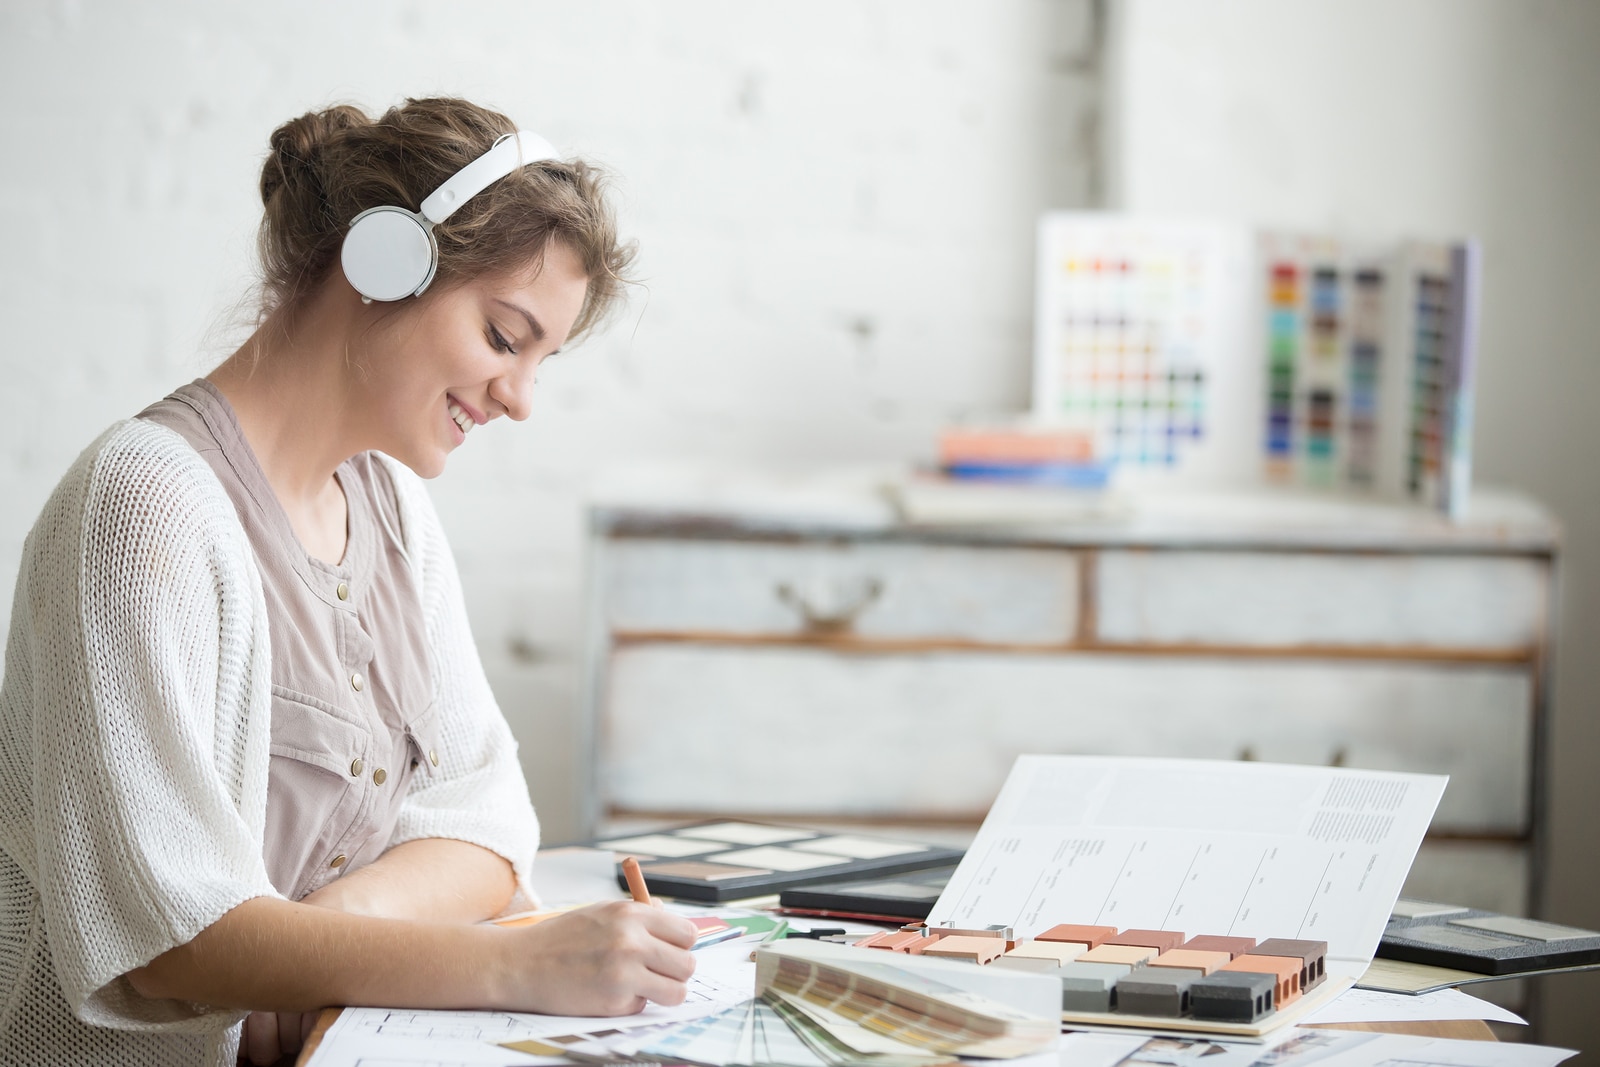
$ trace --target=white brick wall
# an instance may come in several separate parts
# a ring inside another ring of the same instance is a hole
[[[1561,622],[1553,681],[1547,917],[1600,930],[1600,775],[1600,661],[1595,654],[1600,626],[1600,426],[1594,414],[1600,390],[1600,210],[1595,209],[1600,180],[1600,7],[1591,0],[1299,0],[1238,0],[1200,5],[1184,0],[1128,0],[1116,3],[1109,92],[1117,143],[1107,156],[1109,201],[1132,211],[1215,214],[1277,225],[1433,236],[1472,233],[1484,240],[1485,272],[1474,467],[1480,480],[1533,493],[1564,523]],[[1600,1049],[1600,972],[1546,978],[1539,994],[1540,1040],[1589,1051]]]
[[[807,460],[900,458],[931,453],[932,430],[954,412],[1024,406],[1028,377],[1033,219],[1043,209],[1085,206],[1092,197],[1098,104],[1091,0],[859,0],[398,3],[9,0],[0,10],[0,189],[7,253],[0,261],[0,390],[0,588],[10,589],[23,536],[59,474],[102,427],[216,364],[244,336],[259,164],[273,126],[303,110],[345,100],[380,109],[404,96],[454,92],[496,106],[565,147],[614,167],[627,231],[640,239],[647,290],[611,332],[548,366],[528,425],[498,424],[473,440],[434,487],[461,564],[481,650],[522,751],[550,837],[567,833],[581,586],[581,491],[598,466],[635,457]]]

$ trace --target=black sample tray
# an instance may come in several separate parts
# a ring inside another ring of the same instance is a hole
[[[914,921],[926,919],[955,869],[952,865],[916,871],[893,877],[820,883],[783,890],[779,898],[779,908],[844,917],[865,917]]]
[[[1555,923],[1503,915],[1490,911],[1400,900],[1377,949],[1378,957],[1497,976],[1567,967],[1600,964],[1600,933]]]
[[[735,820],[720,820],[599,838],[588,844],[638,858],[650,892],[691,901],[717,903],[779,893],[798,886],[903,873],[954,865],[964,853],[959,849],[851,832],[836,833],[799,827]]]

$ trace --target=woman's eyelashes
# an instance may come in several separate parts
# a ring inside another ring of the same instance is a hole
[[[501,353],[515,355],[516,351],[514,344],[505,337],[494,324],[490,323],[488,329],[491,346]]]

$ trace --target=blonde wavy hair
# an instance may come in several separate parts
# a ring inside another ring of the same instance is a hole
[[[423,198],[516,127],[505,115],[457,98],[409,99],[374,119],[355,106],[339,105],[290,119],[273,132],[259,183],[265,211],[257,241],[261,269],[259,322],[293,314],[335,268],[349,223],[365,209],[390,203],[418,211]],[[603,171],[578,159],[532,163],[491,184],[434,229],[440,257],[433,287],[442,290],[480,277],[520,271],[540,262],[551,241],[565,244],[579,257],[589,282],[586,296],[568,343],[595,328],[619,302],[635,252],[633,244],[620,242]]]

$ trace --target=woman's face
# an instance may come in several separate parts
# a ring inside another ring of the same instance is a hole
[[[363,335],[364,365],[369,373],[360,390],[365,412],[353,413],[369,430],[365,447],[384,451],[426,478],[442,472],[447,456],[464,442],[474,427],[504,415],[520,421],[528,416],[535,373],[542,360],[564,344],[582,307],[588,284],[577,255],[565,244],[551,244],[540,265],[519,275],[479,279],[423,298]]]

